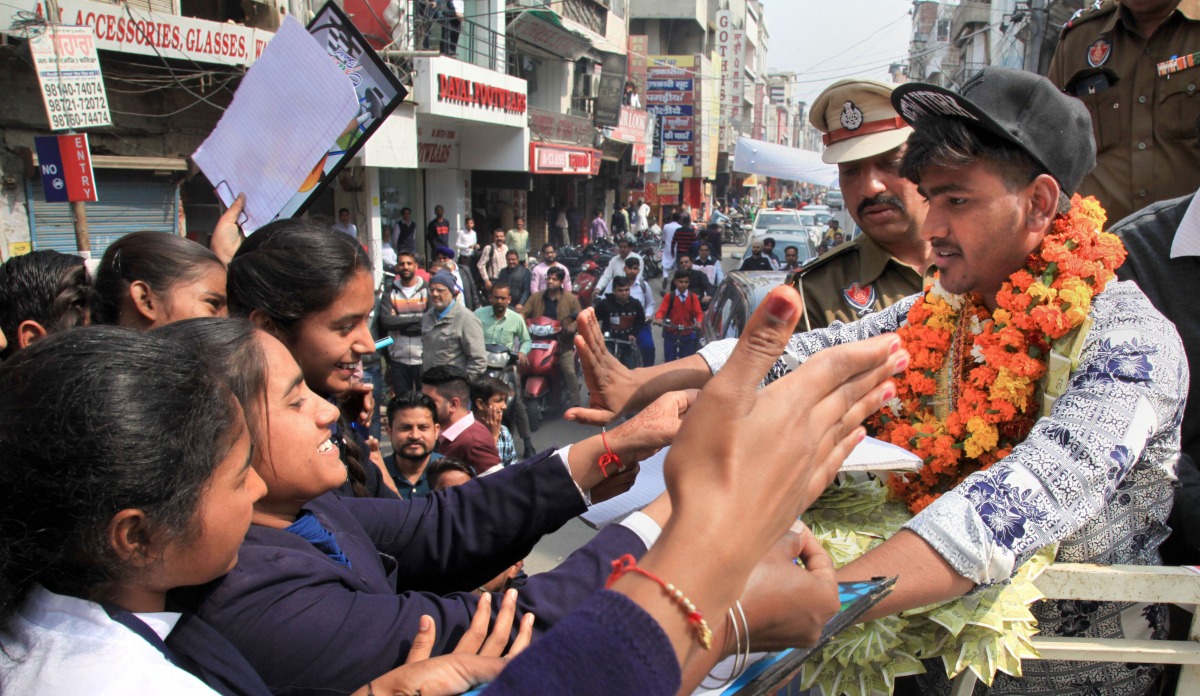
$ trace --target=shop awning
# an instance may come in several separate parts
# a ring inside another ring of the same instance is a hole
[[[733,166],[735,171],[806,183],[819,186],[835,186],[838,176],[837,166],[822,162],[819,153],[743,137],[739,137],[736,145]]]
[[[568,27],[556,13],[550,10],[530,9],[522,12],[512,19],[507,28],[508,33],[518,39],[537,48],[573,61],[578,59],[593,46],[593,40],[581,31]]]

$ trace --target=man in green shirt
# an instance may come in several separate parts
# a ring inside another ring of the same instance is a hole
[[[490,306],[476,309],[475,314],[483,326],[484,342],[489,352],[493,352],[492,346],[502,346],[517,353],[518,365],[522,367],[528,364],[528,354],[532,346],[532,341],[525,322],[521,315],[509,308],[512,298],[510,289],[507,284],[494,283],[489,295]],[[520,381],[514,377],[515,393],[511,412],[513,424],[519,436],[523,439],[524,451],[523,457],[527,458],[536,453],[532,441],[527,413],[520,392]]]
[[[518,216],[515,220],[516,227],[508,231],[506,235],[505,242],[509,250],[517,252],[520,263],[524,266],[527,261],[529,245],[529,233],[525,226],[525,218]]]

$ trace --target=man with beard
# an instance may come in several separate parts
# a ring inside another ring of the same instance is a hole
[[[432,451],[441,431],[437,423],[437,406],[430,397],[418,391],[408,391],[397,394],[387,407],[390,439],[394,453],[385,459],[385,466],[397,484],[398,494],[406,500],[427,495],[431,492],[432,486],[426,475],[429,465],[443,456]]]
[[[932,262],[930,245],[918,235],[928,207],[915,185],[899,175],[899,166],[911,128],[900,119],[888,100],[895,85],[864,79],[846,79],[833,84],[818,97],[811,110],[810,122],[824,134],[823,162],[838,165],[845,206],[864,233],[856,240],[833,247],[792,280],[805,299],[805,314],[800,330],[823,329],[835,321],[848,323],[885,308],[921,289],[923,274]]]
[[[397,254],[396,275],[389,287],[382,293],[376,315],[375,336],[387,335],[393,339],[393,344],[388,348],[387,359],[388,382],[395,396],[419,388],[422,363],[422,340],[421,329],[423,316],[429,307],[429,293],[427,284],[416,273],[418,266],[415,255],[411,251],[403,250]]]
[[[542,248],[542,261],[531,269],[531,292],[540,292],[546,290],[546,275],[549,268],[554,267],[560,268],[564,273],[564,291],[573,292],[569,270],[565,266],[558,262],[556,250],[552,243],[545,243]]]

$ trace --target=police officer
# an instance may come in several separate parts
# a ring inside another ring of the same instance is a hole
[[[1098,155],[1096,167],[1079,188],[1081,195],[1095,195],[1106,209],[1111,224],[1154,202],[1188,194],[1200,187],[1200,143],[1197,139],[1197,120],[1200,114],[1200,1],[1193,0],[1105,0],[1093,3],[1076,13],[1063,30],[1047,75],[1055,85],[1085,102],[1091,115]]]
[[[910,129],[891,106],[890,95],[895,85],[864,79],[846,79],[829,86],[816,100],[810,111],[810,123],[824,134],[823,162],[838,165],[845,206],[864,233],[855,240],[843,244],[814,260],[793,278],[805,300],[805,318],[800,328],[806,330],[826,327],[834,321],[851,322],[921,290],[923,273],[931,264],[931,246],[918,235],[928,207],[915,184],[899,175],[899,166]]]

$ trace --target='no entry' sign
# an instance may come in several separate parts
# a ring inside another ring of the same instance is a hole
[[[67,135],[36,137],[35,144],[38,156],[38,167],[42,177],[44,194],[47,202],[94,202],[98,200],[86,134],[69,134]]]

